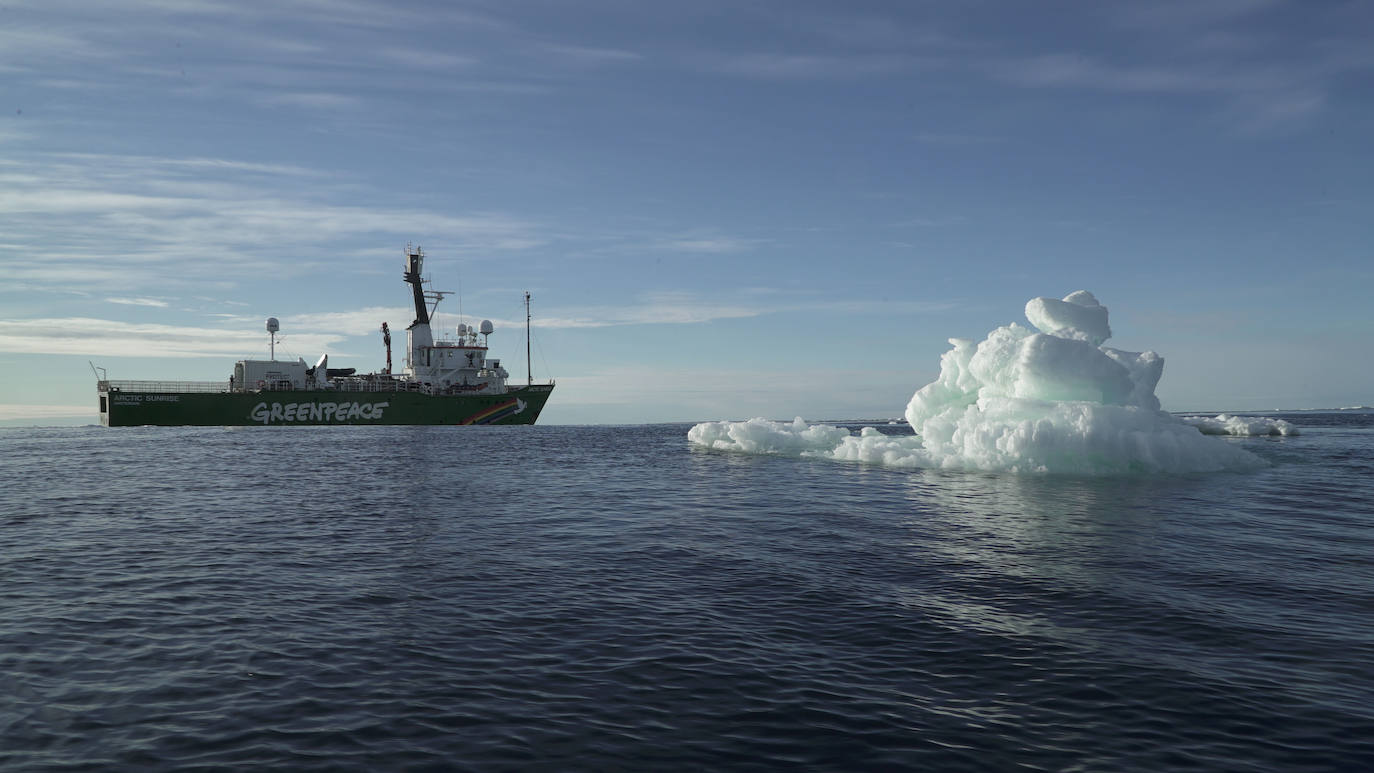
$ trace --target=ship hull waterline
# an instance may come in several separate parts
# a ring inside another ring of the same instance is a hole
[[[295,426],[348,425],[534,425],[552,391],[552,384],[536,384],[497,394],[463,395],[433,395],[408,391],[344,392],[332,390],[257,391],[208,393],[114,390],[100,393],[101,423],[105,426]]]

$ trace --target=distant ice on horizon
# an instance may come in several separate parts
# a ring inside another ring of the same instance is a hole
[[[1223,413],[1214,417],[1200,416],[1181,416],[1180,420],[1196,428],[1205,434],[1214,435],[1247,436],[1290,436],[1300,434],[1298,428],[1286,420],[1263,417],[1246,417]]]
[[[1013,322],[994,330],[981,342],[951,337],[951,349],[942,356],[940,376],[914,393],[904,413],[916,436],[888,436],[869,426],[856,435],[843,428],[796,419],[792,424],[757,419],[741,422],[708,422],[691,427],[688,441],[713,449],[855,461],[902,467],[1073,474],[1172,473],[1254,469],[1265,464],[1258,456],[1205,433],[1209,428],[1187,422],[1162,411],[1154,391],[1163,373],[1163,358],[1153,351],[1131,352],[1103,346],[1111,336],[1107,310],[1091,293],[1081,289],[1061,299],[1036,298],[1026,303],[1025,314],[1035,331]]]

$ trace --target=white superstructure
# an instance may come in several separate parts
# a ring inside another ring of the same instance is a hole
[[[458,325],[456,339],[435,340],[430,326],[433,309],[427,302],[433,300],[435,307],[448,292],[425,292],[422,287],[423,251],[407,248],[405,281],[412,285],[417,318],[407,327],[407,355],[403,372],[406,379],[421,384],[428,391],[441,394],[477,394],[506,392],[507,372],[496,359],[487,360],[487,337],[495,330],[490,320],[483,320],[479,326]]]
[[[455,337],[434,338],[432,314],[439,301],[450,292],[424,291],[422,274],[424,254],[420,249],[407,247],[404,279],[412,288],[416,318],[407,328],[405,362],[402,373],[390,374],[390,333],[385,323],[382,328],[387,345],[388,369],[382,373],[354,375],[353,369],[329,369],[326,354],[312,368],[304,360],[280,361],[274,357],[276,337],[281,325],[275,317],[268,320],[267,329],[272,337],[273,357],[267,360],[242,360],[235,364],[229,391],[332,389],[346,391],[407,391],[438,395],[481,394],[503,394],[509,391],[507,383],[509,374],[498,359],[488,359],[488,339],[495,329],[491,320],[482,320],[479,325],[458,324]]]

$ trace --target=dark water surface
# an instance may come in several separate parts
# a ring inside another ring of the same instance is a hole
[[[1369,413],[1285,416],[1305,430],[1299,437],[1234,440],[1274,463],[1258,473],[1122,478],[1075,478],[893,470],[822,461],[747,456],[689,448],[684,426],[396,428],[79,428],[0,430],[0,767],[7,770],[310,769],[435,770],[1135,770],[1322,771],[1374,769],[1374,424]]]

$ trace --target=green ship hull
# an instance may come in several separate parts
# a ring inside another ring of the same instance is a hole
[[[461,395],[436,395],[404,391],[357,392],[332,390],[211,392],[164,390],[134,391],[104,384],[99,390],[101,424],[105,426],[282,426],[305,425],[453,425],[534,424],[553,390],[553,384],[539,384],[513,389],[501,394]]]

